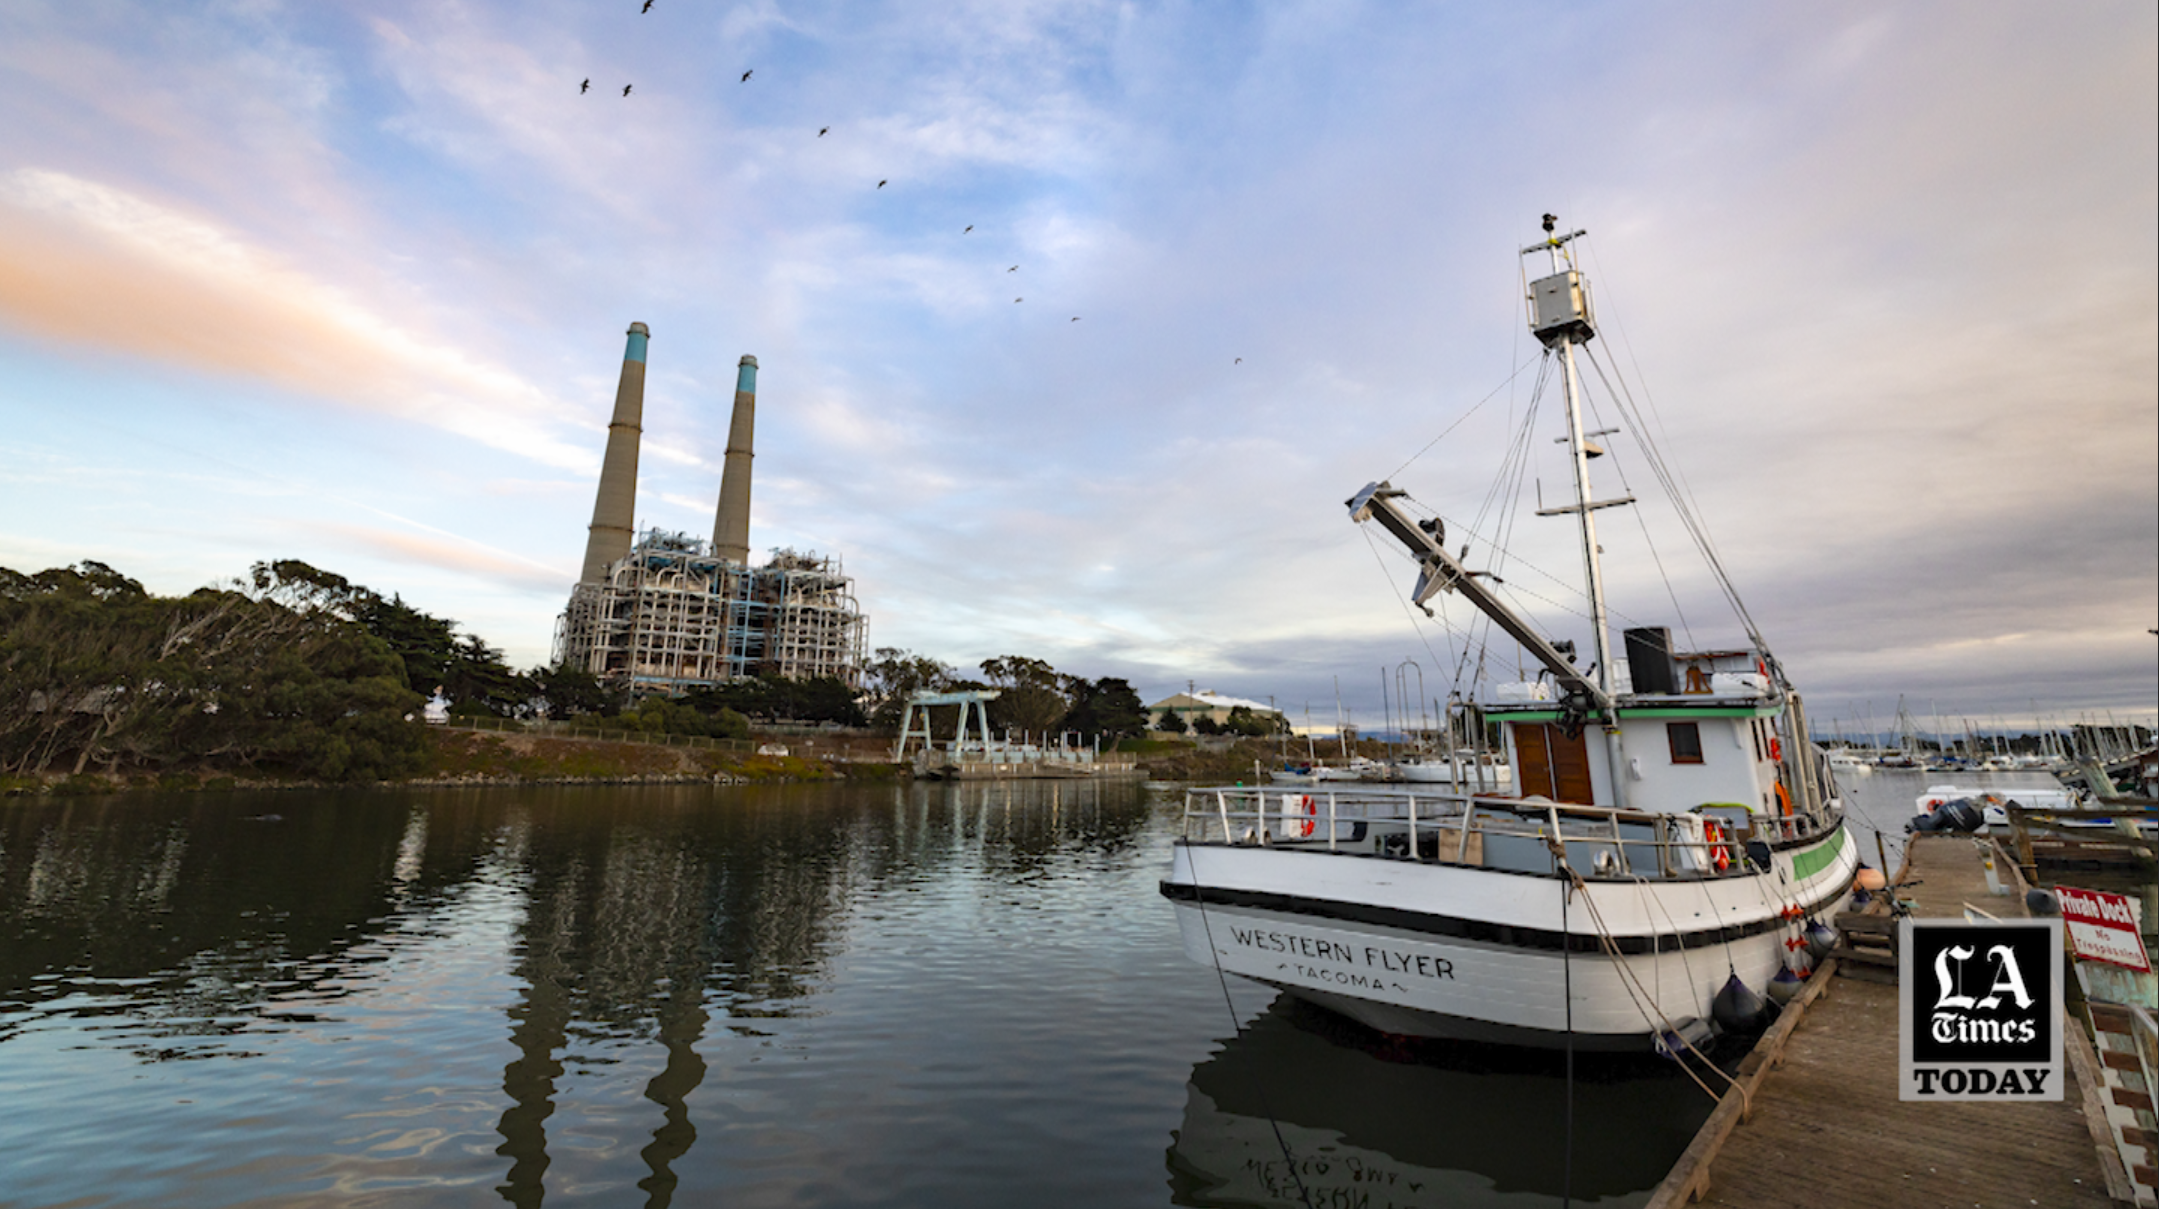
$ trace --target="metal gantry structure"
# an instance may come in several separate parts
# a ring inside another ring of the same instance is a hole
[[[835,677],[858,688],[863,664],[864,618],[839,558],[777,549],[766,564],[753,567],[712,554],[706,541],[685,534],[652,529],[643,532],[628,554],[610,565],[603,580],[577,584],[556,628],[554,663],[586,671],[606,682],[627,683],[633,695],[674,694],[749,676],[773,675],[791,678]]]

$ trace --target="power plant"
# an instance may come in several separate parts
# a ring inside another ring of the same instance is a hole
[[[554,664],[586,671],[607,683],[627,686],[633,696],[679,692],[748,676],[837,677],[859,688],[865,623],[839,559],[778,549],[764,566],[749,566],[749,523],[757,367],[753,355],[740,360],[712,540],[653,528],[636,531],[634,513],[649,328],[642,322],[630,326],[580,578],[555,629]]]

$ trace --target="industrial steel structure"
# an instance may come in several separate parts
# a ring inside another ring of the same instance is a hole
[[[747,676],[834,677],[859,685],[865,622],[839,558],[777,549],[763,566],[748,565],[748,521],[757,363],[751,355],[741,358],[713,540],[650,528],[631,536],[648,328],[632,324],[609,434],[583,572],[557,625],[553,661],[628,687],[632,694],[673,693]]]

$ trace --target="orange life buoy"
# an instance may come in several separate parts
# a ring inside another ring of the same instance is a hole
[[[1777,736],[1771,736],[1769,743],[1769,750],[1772,761],[1781,761],[1781,741]]]
[[[1775,783],[1775,794],[1783,816],[1790,817],[1793,813],[1793,807],[1791,799],[1782,780]]]
[[[1727,871],[1730,866],[1730,855],[1723,841],[1724,835],[1722,825],[1712,819],[1704,819],[1704,836],[1710,847],[1711,859],[1716,870],[1720,873]]]

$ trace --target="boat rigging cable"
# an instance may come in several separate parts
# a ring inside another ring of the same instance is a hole
[[[1191,862],[1193,874],[1194,901],[1199,913],[1210,952],[1214,957],[1213,963],[1236,1036],[1241,1040],[1245,1031],[1227,987],[1226,976],[1219,961],[1219,951],[1214,944],[1205,904],[1204,891],[1198,879],[1196,862]],[[1291,1178],[1297,1188],[1300,1200],[1307,1209],[1313,1209],[1293,1156],[1271,1107],[1271,1100],[1264,1084],[1255,1077],[1256,1089]],[[1259,814],[1264,823],[1264,808]]]
[[[1725,575],[1706,528],[1699,520],[1698,505],[1683,474],[1667,466],[1650,436],[1650,429],[1643,421],[1646,413],[1635,403],[1615,362],[1611,372],[1624,392],[1626,409],[1632,411],[1637,432],[1647,455],[1655,463],[1653,470],[1662,469],[1670,472],[1669,482],[1665,489],[1684,518],[1690,518],[1690,533],[1699,524],[1698,544],[1705,548],[1705,556],[1751,637],[1764,652],[1768,650],[1734,588]],[[1607,309],[1614,333],[1633,367],[1648,406],[1646,416],[1655,419],[1657,432],[1665,432],[1662,417],[1617,311]],[[1586,233],[1580,243],[1602,281],[1603,271],[1597,259],[1596,244]],[[1613,296],[1607,281],[1603,291],[1608,300]],[[1596,365],[1600,378],[1604,376],[1602,365]],[[1660,482],[1667,481],[1660,473]]]
[[[1687,484],[1663,457],[1649,421],[1654,414],[1659,430],[1662,422],[1645,383],[1642,396],[1650,402],[1646,412],[1615,365],[1608,369],[1593,344],[1577,345],[1620,415],[1620,422],[1635,436],[1646,462],[1743,629],[1770,665],[1778,664],[1727,571]],[[1491,574],[1509,597],[1526,596],[1584,620],[1588,614],[1518,585],[1508,585],[1497,576],[1509,559],[1578,595],[1581,590],[1513,554],[1509,545],[1520,508],[1502,509],[1497,533],[1487,540],[1481,532],[1500,500],[1517,501],[1527,473],[1532,430],[1556,358],[1545,348],[1536,359],[1539,369],[1523,419],[1468,529],[1468,536],[1492,547]],[[1523,361],[1496,387],[1397,467],[1387,478],[1395,478],[1519,378],[1531,362]],[[1694,635],[1664,561],[1651,536],[1645,514],[1638,510],[1635,517],[1683,633],[1694,643]],[[1463,646],[1456,656],[1452,622],[1445,622],[1454,690],[1460,690],[1470,651],[1489,638],[1490,619],[1484,619],[1486,639],[1479,640],[1476,619],[1462,634]],[[1613,464],[1625,491],[1633,494],[1624,469],[1616,457]],[[1634,354],[1614,316],[1615,331],[1633,360]],[[1636,620],[1608,606],[1608,612],[1623,623]],[[1602,424],[1594,398],[1584,391],[1585,399]],[[1439,659],[1412,616],[1426,649]]]
[[[1647,524],[1646,508],[1633,508],[1632,512],[1638,524],[1646,547],[1663,583],[1677,619],[1691,646],[1695,644],[1692,629]],[[1630,497],[1634,494],[1616,443],[1608,451],[1613,469],[1621,482],[1623,494]],[[1590,409],[1599,427],[1605,426],[1593,394],[1584,388],[1580,395]],[[1611,387],[1593,353],[1585,346],[1583,350],[1585,356],[1597,370],[1599,379],[1610,393]],[[1636,422],[1637,439],[1642,440],[1639,422]],[[1621,406],[1622,424],[1626,424],[1625,411]],[[1620,407],[1615,391],[1613,395],[1615,407]]]
[[[1708,1058],[1671,1020],[1620,952],[1585,882],[1567,860],[1556,807],[1551,808],[1552,835],[1545,840],[1569,894],[1578,889],[1590,916],[1601,949],[1609,956],[1621,977],[1621,985],[1647,1025],[1663,1027],[1663,1035],[1692,1053],[1742,1095],[1742,1120],[1751,1114],[1749,1096],[1745,1088]],[[1670,1054],[1685,1073],[1714,1101],[1721,1099],[1685,1062],[1676,1049]],[[1563,968],[1571,980],[1571,933],[1565,932],[1565,910],[1568,899],[1563,897],[1563,930],[1562,940]],[[1570,1054],[1571,1050],[1571,992],[1568,1000]]]
[[[1566,1033],[1565,1060],[1565,1136],[1563,1178],[1563,1205],[1571,1209],[1571,1188],[1574,1139],[1575,1039],[1572,1008],[1571,953],[1569,914],[1572,886],[1563,880],[1561,884],[1562,894],[1561,944]],[[1564,864],[1563,841],[1554,840],[1553,851]],[[1465,844],[1468,821],[1465,814]]]
[[[1646,461],[1711,570],[1720,588],[1757,648],[1767,653],[1769,649],[1725,569],[1712,537],[1694,506],[1691,495],[1665,461],[1658,446],[1647,430],[1646,420],[1626,389],[1624,377],[1619,379],[1619,388],[1614,390],[1600,357],[1585,346],[1583,352],[1626,420],[1632,424]]]

